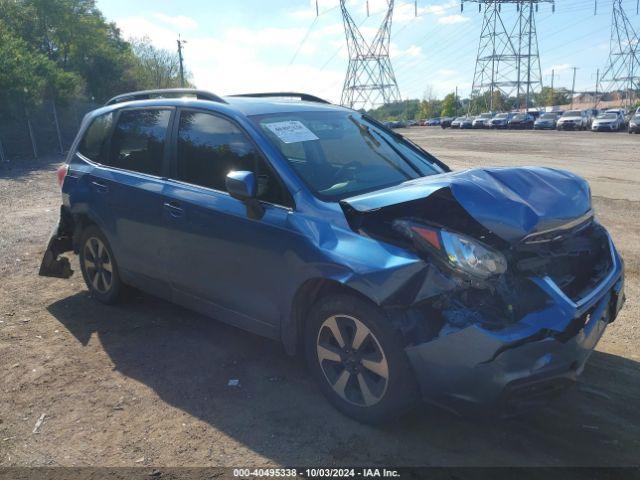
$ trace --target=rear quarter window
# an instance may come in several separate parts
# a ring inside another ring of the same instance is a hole
[[[79,153],[93,161],[103,164],[107,162],[108,146],[108,140],[113,127],[114,113],[110,112],[99,116],[94,119],[86,130],[80,142],[78,149]]]

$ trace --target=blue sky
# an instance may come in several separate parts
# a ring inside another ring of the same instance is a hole
[[[116,22],[126,37],[148,37],[159,47],[175,49],[178,32],[186,39],[185,60],[197,86],[222,94],[256,91],[306,91],[339,102],[347,61],[346,44],[337,0],[319,0],[320,15],[316,20],[314,0],[98,0],[98,6],[108,19]],[[413,0],[396,0],[392,38],[391,57],[403,98],[421,98],[429,88],[439,97],[459,87],[460,95],[467,95],[471,88],[482,18],[474,3],[466,3],[462,14],[459,0],[418,0],[419,17],[415,18]],[[598,0],[598,14],[594,17],[594,0],[556,0],[556,12],[552,13],[551,4],[541,4],[536,18],[544,83],[549,84],[552,68],[556,71],[555,85],[571,87],[573,65],[577,67],[576,90],[594,89],[596,70],[604,67],[608,57],[612,0]],[[371,16],[366,19],[365,0],[351,0],[349,4],[355,21],[362,24],[361,31],[368,40],[372,38],[382,18],[385,0],[369,0]],[[636,15],[636,0],[622,0],[632,23],[640,32],[640,16]],[[515,16],[515,6],[504,6],[504,18]]]

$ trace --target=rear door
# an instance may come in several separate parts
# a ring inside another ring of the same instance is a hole
[[[164,179],[168,162],[166,144],[174,109],[153,107],[124,109],[118,112],[107,152],[101,165],[95,165],[91,172],[90,187],[94,199],[89,204],[103,207],[100,213],[104,223],[124,280],[154,293],[165,294],[169,292],[165,262],[166,246],[162,215]]]
[[[285,253],[289,244],[298,238],[290,231],[287,225],[292,203],[284,186],[245,131],[230,119],[210,112],[184,109],[179,112],[174,131],[175,161],[167,185],[164,217],[168,233],[168,267],[175,300],[213,315],[220,319],[272,337],[278,329],[281,308],[279,302],[286,272]],[[245,204],[226,193],[225,180],[227,173],[233,171],[252,171],[258,176],[259,198],[264,209],[264,216],[256,221],[248,218]]]

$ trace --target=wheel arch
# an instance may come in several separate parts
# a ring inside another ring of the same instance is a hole
[[[294,295],[291,304],[289,315],[283,324],[281,335],[282,341],[288,354],[293,355],[297,354],[301,349],[303,338],[304,326],[306,317],[313,305],[320,299],[329,295],[340,294],[352,295],[360,298],[375,305],[379,305],[374,300],[360,291],[339,281],[330,278],[316,277],[307,280],[299,286]]]

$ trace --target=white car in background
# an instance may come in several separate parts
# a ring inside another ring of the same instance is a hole
[[[586,130],[588,126],[588,117],[585,111],[581,110],[569,110],[564,113],[558,120],[556,126],[557,130]]]
[[[624,116],[619,112],[621,111],[614,110],[610,111],[607,111],[601,114],[593,120],[591,128],[592,131],[617,131],[621,130],[624,126]]]

